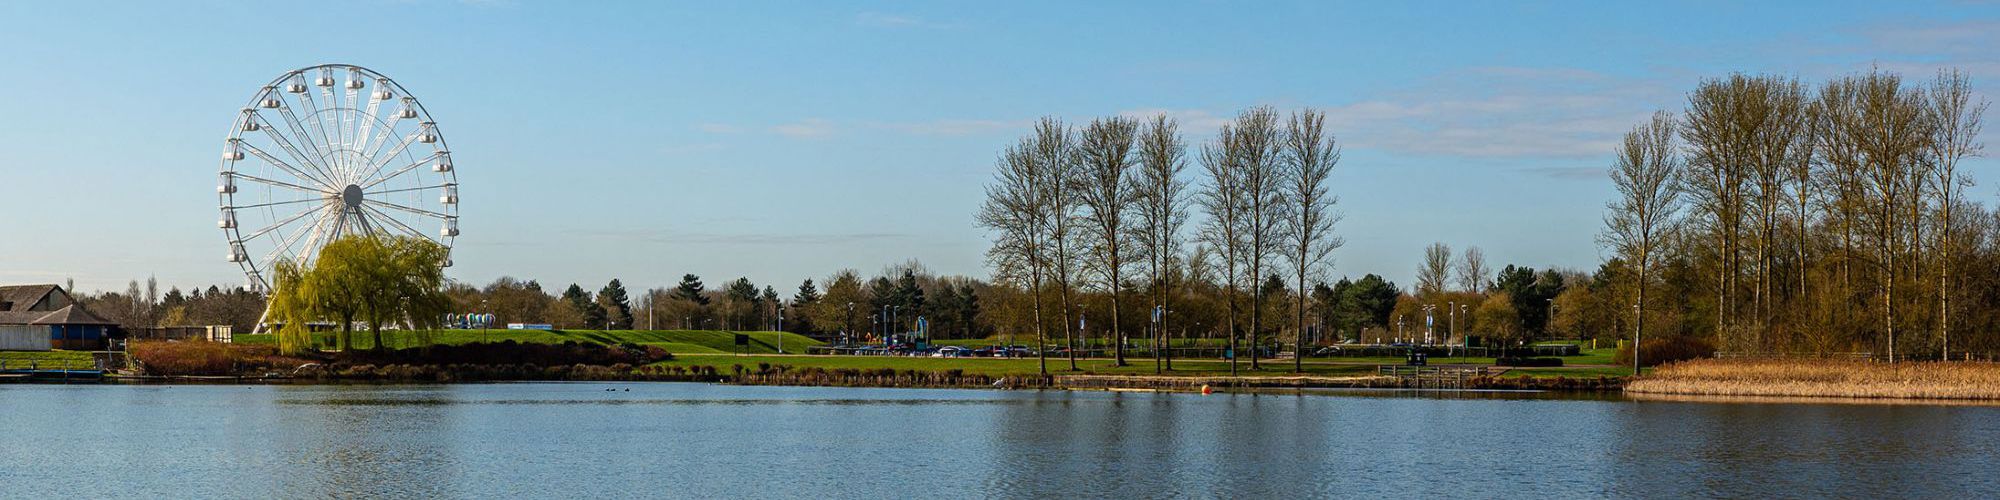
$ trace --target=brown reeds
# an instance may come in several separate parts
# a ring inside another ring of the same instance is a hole
[[[1816,360],[1728,360],[1706,359],[1669,364],[1627,385],[1626,391],[1633,393],[1714,396],[2000,400],[2000,364],[1947,362],[1892,363]]]

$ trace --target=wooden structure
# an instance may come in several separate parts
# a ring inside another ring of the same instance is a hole
[[[86,310],[57,284],[0,286],[0,349],[19,350],[82,349],[101,349],[116,330],[117,324],[98,317]],[[31,337],[40,334],[45,344],[36,344]]]

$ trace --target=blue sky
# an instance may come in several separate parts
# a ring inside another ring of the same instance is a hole
[[[338,3],[169,2],[11,2],[0,5],[0,232],[0,283],[76,281],[82,290],[111,289],[149,275],[182,287],[242,283],[216,228],[215,160],[237,109],[264,83],[290,69],[326,62],[354,63],[388,74],[424,102],[450,141],[462,185],[462,228],[451,276],[480,285],[502,274],[593,288],[616,276],[632,287],[668,286],[686,272],[717,282],[740,275],[784,290],[847,266],[868,273],[914,257],[938,272],[984,276],[985,234],[971,222],[996,154],[1043,114],[1078,122],[1105,115],[1171,113],[1199,144],[1218,122],[1249,106],[1323,107],[1348,153],[1333,181],[1345,216],[1334,275],[1378,273],[1407,285],[1423,245],[1481,246],[1495,264],[1590,268],[1601,258],[1594,236],[1611,189],[1603,175],[1616,137],[1655,109],[1677,109],[1698,79],[1738,71],[1819,79],[1877,65],[1925,78],[1941,65],[1962,67],[1989,100],[2000,85],[2000,4],[1988,2],[757,2],[453,2],[364,0]],[[1993,159],[1975,163],[1975,200],[1995,201]]]

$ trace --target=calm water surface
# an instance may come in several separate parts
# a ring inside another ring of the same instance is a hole
[[[657,383],[551,383],[424,386],[0,386],[0,496],[13,498],[604,497],[800,498],[1073,497],[1147,498],[1388,496],[1397,497],[1977,497],[2000,492],[2000,407],[1731,404],[1567,399],[1521,395],[1470,397],[1381,394],[1174,394],[759,387]]]

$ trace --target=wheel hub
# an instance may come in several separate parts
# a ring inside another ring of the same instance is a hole
[[[357,185],[351,184],[344,188],[341,194],[341,200],[348,208],[359,208],[363,201],[363,192],[361,187]]]

